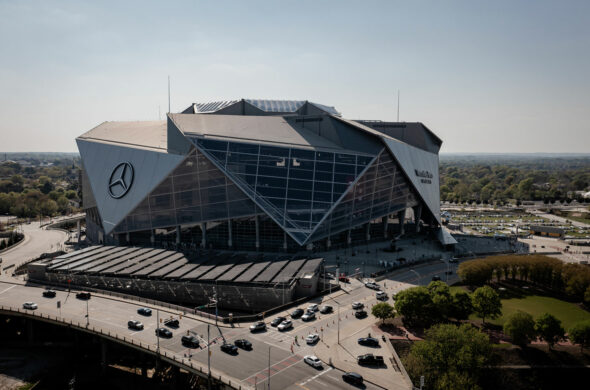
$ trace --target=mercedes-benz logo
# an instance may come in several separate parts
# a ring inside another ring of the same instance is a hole
[[[126,195],[133,183],[134,175],[134,170],[132,165],[128,162],[122,162],[115,167],[112,172],[110,176],[108,187],[108,191],[111,197],[117,199],[121,198]]]

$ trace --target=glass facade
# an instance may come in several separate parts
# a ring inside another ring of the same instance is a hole
[[[114,230],[115,233],[173,227],[179,225],[186,225],[206,221],[214,221],[253,215],[256,213],[256,206],[243,192],[204,156],[194,149],[182,163],[141,202]]]
[[[340,202],[321,224],[313,234],[311,241],[315,241],[361,225],[395,212],[418,204],[416,198],[400,168],[387,151],[383,150],[378,157]]]
[[[331,207],[342,195],[356,178],[375,157],[346,153],[338,153],[243,143],[197,138],[190,138],[196,145],[230,175],[260,206],[269,215],[300,244],[304,243]]]

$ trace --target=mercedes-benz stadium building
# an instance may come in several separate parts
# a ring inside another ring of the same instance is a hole
[[[422,225],[437,235],[442,244],[452,244],[455,240],[441,228],[439,188],[438,154],[442,141],[423,124],[344,119],[336,108],[306,101],[266,100],[243,99],[192,105],[181,113],[168,115],[166,121],[104,122],[76,139],[83,165],[82,181],[87,240],[97,244],[232,249],[248,251],[285,252],[315,251],[392,238],[403,232],[406,209],[413,208],[414,229]]]

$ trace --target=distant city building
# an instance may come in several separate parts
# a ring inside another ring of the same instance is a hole
[[[386,239],[403,230],[406,209],[413,208],[415,229],[423,225],[433,230],[444,245],[457,243],[452,236],[441,229],[438,152],[443,142],[423,124],[344,119],[334,107],[305,101],[265,100],[242,99],[191,105],[180,114],[169,113],[166,121],[105,122],[77,138],[84,171],[82,175],[83,205],[87,215],[87,237],[91,242],[109,244],[157,245],[164,242],[205,248],[276,251],[298,251],[343,246],[375,239]],[[389,222],[396,218],[396,226]]]

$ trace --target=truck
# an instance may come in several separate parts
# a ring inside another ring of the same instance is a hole
[[[366,355],[361,355],[357,357],[357,361],[359,365],[367,365],[380,366],[384,365],[384,360],[382,356],[376,356],[372,354],[364,354]]]

